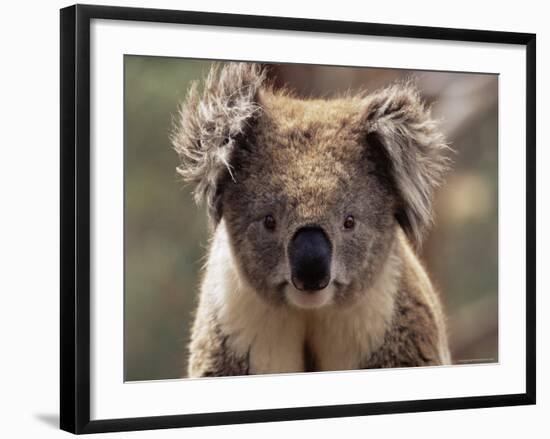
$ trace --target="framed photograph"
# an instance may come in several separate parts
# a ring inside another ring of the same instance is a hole
[[[194,12],[76,5],[61,10],[61,428],[74,433],[86,433],[535,404],[535,34]]]

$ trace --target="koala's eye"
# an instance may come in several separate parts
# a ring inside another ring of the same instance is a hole
[[[346,229],[350,229],[354,228],[355,224],[355,220],[353,216],[352,215],[348,215],[345,219],[344,224],[344,228]]]
[[[271,215],[267,215],[264,219],[264,227],[268,230],[274,230],[276,226],[276,222],[273,216]]]

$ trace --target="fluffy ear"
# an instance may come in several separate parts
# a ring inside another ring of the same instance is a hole
[[[448,168],[449,158],[445,156],[448,147],[436,121],[431,116],[431,111],[420,98],[418,90],[410,83],[399,83],[374,93],[366,98],[366,105],[363,122],[367,132],[367,143],[372,147],[381,148],[383,156],[389,161],[389,170],[391,179],[399,195],[401,203],[396,218],[415,247],[421,244],[423,232],[432,221],[432,198],[434,190],[441,182],[443,175]]]
[[[265,78],[265,73],[258,64],[248,63],[229,63],[222,67],[217,64],[212,67],[201,88],[197,82],[192,83],[186,101],[181,106],[171,138],[174,148],[180,156],[181,163],[177,170],[184,180],[196,185],[194,193],[196,202],[206,201],[210,218],[217,223],[221,218],[222,213],[221,198],[221,186],[224,179],[231,177],[231,159],[233,150],[237,146],[239,137],[245,133],[247,128],[259,115],[260,107],[257,101],[258,91]]]

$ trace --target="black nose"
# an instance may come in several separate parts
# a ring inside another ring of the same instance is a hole
[[[289,245],[289,257],[292,282],[297,289],[307,291],[315,291],[320,290],[326,287],[330,280],[331,246],[329,241],[326,235],[321,228],[315,227],[305,227],[298,230]]]

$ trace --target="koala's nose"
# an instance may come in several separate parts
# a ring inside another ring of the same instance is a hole
[[[289,259],[291,271],[291,280],[295,287],[300,290],[313,292],[325,288],[328,284],[330,280],[331,248],[330,242],[322,229],[317,227],[305,227],[298,230],[292,239],[289,246]]]

